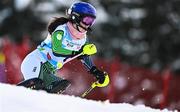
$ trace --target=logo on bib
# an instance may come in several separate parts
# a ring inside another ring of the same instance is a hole
[[[62,39],[62,35],[61,34],[57,34],[57,39],[60,40]]]
[[[37,68],[38,67],[34,67],[32,71],[35,72],[36,72]]]

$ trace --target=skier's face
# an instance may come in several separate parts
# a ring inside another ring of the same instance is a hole
[[[87,32],[87,30],[90,25],[87,25],[81,22],[80,21],[80,26],[77,27],[79,27],[79,31],[82,33]]]
[[[77,27],[80,28],[76,30],[79,30],[82,34],[84,32],[88,32],[86,31],[90,29],[87,29],[94,24],[95,20],[95,18],[90,16],[83,16],[85,17],[81,17],[79,21],[81,22],[79,24],[81,25]]]
[[[76,24],[74,24],[69,22],[67,23],[69,30],[73,38],[75,38],[75,39],[81,39],[85,37],[87,31],[85,29],[82,28],[80,26],[79,29],[80,31],[77,30],[77,28],[76,28]],[[85,26],[86,27],[86,26]],[[81,32],[80,32],[81,31]]]

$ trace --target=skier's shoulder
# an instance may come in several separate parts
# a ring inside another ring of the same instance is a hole
[[[66,32],[66,25],[67,27],[66,22],[65,24],[59,25],[58,25],[54,31],[54,32],[59,31]]]

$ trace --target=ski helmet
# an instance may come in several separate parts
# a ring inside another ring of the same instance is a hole
[[[86,25],[89,25],[90,26],[94,24],[96,16],[96,9],[90,4],[86,2],[79,2],[72,4],[72,5],[68,10],[69,19],[78,26],[79,26],[83,28],[80,24],[80,22],[81,22]],[[87,28],[86,30],[88,30]]]

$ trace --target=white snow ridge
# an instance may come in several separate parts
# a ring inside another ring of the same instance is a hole
[[[77,97],[66,95],[61,95],[49,94],[45,92],[41,91],[36,91],[32,90],[22,87],[18,87],[13,85],[3,84],[0,83],[0,112],[171,112],[166,109],[163,110],[155,109],[150,108],[143,105],[139,105],[135,106],[130,104],[120,103],[112,103],[83,99],[79,97]]]

